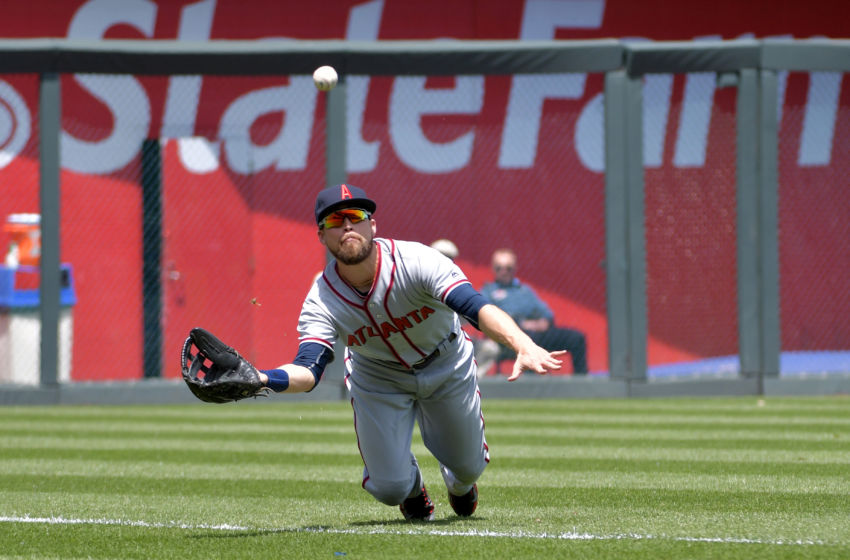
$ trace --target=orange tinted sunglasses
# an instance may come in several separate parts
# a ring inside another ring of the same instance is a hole
[[[345,209],[333,212],[324,218],[319,225],[320,229],[342,227],[346,218],[354,225],[370,218],[370,213],[362,209],[350,208],[352,209]]]

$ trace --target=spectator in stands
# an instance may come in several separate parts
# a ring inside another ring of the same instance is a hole
[[[482,287],[481,292],[489,301],[507,312],[532,339],[535,343],[547,350],[566,350],[571,354],[574,374],[586,374],[588,370],[586,358],[586,338],[584,333],[578,330],[555,326],[553,313],[547,304],[539,298],[532,288],[520,282],[516,277],[517,257],[512,249],[498,249],[493,253],[491,261],[494,279]],[[488,339],[481,345],[476,356],[480,370],[486,372],[493,362],[511,358],[512,354],[510,350]]]
[[[447,239],[438,239],[431,244],[431,247],[437,250],[445,256],[453,260],[456,259],[459,254],[458,248],[451,240]]]

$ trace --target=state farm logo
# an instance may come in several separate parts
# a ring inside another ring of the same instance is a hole
[[[7,166],[23,149],[29,138],[31,131],[31,115],[24,100],[13,87],[4,81],[0,80],[0,168]]]
[[[604,93],[599,82],[580,73],[512,76],[509,83],[480,75],[456,76],[452,87],[429,87],[425,76],[397,76],[389,83],[363,75],[346,76],[345,169],[351,173],[367,173],[383,167],[391,157],[418,174],[445,174],[485,165],[486,158],[473,159],[474,152],[496,153],[491,164],[500,170],[533,169],[542,160],[573,158],[586,170],[602,174],[605,169],[605,128]],[[281,77],[278,83],[260,80],[255,87],[203,75],[173,75],[164,80],[145,76],[77,74],[63,78],[63,122],[76,125],[60,132],[61,168],[81,173],[107,174],[119,171],[136,160],[143,140],[157,138],[177,143],[179,163],[190,173],[207,174],[223,168],[236,174],[301,171],[315,165],[308,161],[315,138],[318,94],[309,75]],[[645,167],[703,168],[709,153],[717,76],[709,72],[695,72],[684,75],[647,75],[643,82],[643,163]],[[132,0],[133,9],[114,8],[123,2],[81,1],[68,26],[68,39],[100,40],[118,25],[153,40],[156,29],[178,29],[176,40],[210,41],[215,20],[218,0],[183,1],[179,9],[162,10],[159,2]],[[777,73],[779,123],[785,107],[803,106],[802,126],[789,133],[799,135],[798,166],[832,166],[833,153],[846,153],[847,134],[839,134],[838,112],[847,108],[842,72],[811,72],[808,92],[784,99],[788,72]],[[604,30],[606,0],[521,0],[522,14],[518,30],[519,40],[551,40],[563,29]],[[29,139],[32,125],[26,103],[10,85],[0,80],[0,169],[17,156]],[[356,41],[376,41],[382,26],[389,27],[383,13],[388,0],[362,0],[349,7],[344,39]],[[570,119],[572,128],[544,125],[551,121],[553,105]],[[37,96],[26,99],[33,108],[38,106]],[[629,37],[623,43],[649,40]],[[257,39],[288,39],[277,35]]]

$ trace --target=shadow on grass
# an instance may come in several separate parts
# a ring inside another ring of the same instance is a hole
[[[383,527],[443,527],[452,526],[458,523],[473,523],[486,521],[486,518],[478,516],[468,517],[453,516],[447,518],[439,519],[435,519],[431,521],[411,521],[401,518],[390,520],[358,521],[349,523],[350,526],[357,527],[368,527],[372,526]]]
[[[373,528],[376,533],[386,532],[387,529],[400,529],[406,527],[424,528],[429,527],[450,527],[459,523],[470,524],[485,522],[487,518],[477,517],[462,517],[456,516],[443,519],[437,519],[430,521],[409,521],[404,519],[361,521],[352,522],[348,524],[351,529],[320,525],[314,525],[299,527],[225,531],[207,531],[190,534],[187,538],[196,539],[236,539],[253,538],[279,534],[309,533],[358,534],[367,534],[371,532],[368,528]]]

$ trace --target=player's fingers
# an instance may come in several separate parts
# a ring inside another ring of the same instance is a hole
[[[524,369],[518,359],[514,364],[512,372],[508,379],[509,382],[514,381],[519,378],[522,374]]]
[[[546,361],[548,362],[543,362],[533,370],[541,375],[545,375],[551,371],[555,371],[561,369],[561,366],[555,363],[553,363]]]
[[[563,363],[562,360],[557,358],[556,356],[560,356],[566,353],[565,349],[560,351],[556,351],[550,352],[547,358],[543,362],[544,367],[549,371],[554,370],[560,370]]]
[[[546,374],[551,372],[560,370],[563,362],[560,360],[552,357],[548,357],[547,359],[543,360],[535,370],[539,374]]]
[[[563,360],[558,359],[553,357],[550,357],[546,362],[547,366],[553,369],[560,369],[562,364],[563,364]]]

